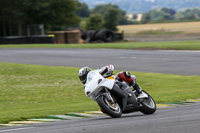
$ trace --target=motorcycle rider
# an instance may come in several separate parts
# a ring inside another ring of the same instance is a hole
[[[120,80],[118,81],[123,81],[127,82],[128,85],[133,87],[136,92],[137,92],[138,96],[138,98],[143,98],[147,97],[142,91],[141,87],[137,84],[134,77],[132,77],[130,73],[126,71],[121,71],[123,72],[119,72],[116,76],[116,79]],[[112,91],[117,94],[122,98],[123,105],[123,109],[121,110],[125,111],[132,107],[128,106],[127,104],[127,100],[128,94],[124,93],[120,88],[118,85],[114,84]],[[108,77],[113,75],[114,68],[115,67],[111,64],[108,65],[97,69],[102,76]],[[78,73],[80,81],[84,84],[85,84],[87,80],[87,76],[92,70],[88,67],[82,67],[79,71]]]

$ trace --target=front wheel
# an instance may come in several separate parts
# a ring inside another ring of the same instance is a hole
[[[114,118],[116,118],[121,117],[122,111],[120,107],[117,102],[114,102],[109,99],[104,95],[102,95],[97,98],[97,102],[100,107],[103,111],[104,113]]]
[[[146,92],[144,91],[142,92],[148,95],[148,98],[140,99],[141,101],[142,106],[140,111],[145,114],[153,114],[156,110],[156,104],[152,97]]]

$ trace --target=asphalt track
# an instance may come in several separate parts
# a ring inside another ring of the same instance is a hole
[[[110,49],[62,49],[56,48],[58,49],[38,48],[32,48],[30,49],[0,49],[0,62],[7,62],[29,64],[45,65],[56,66],[64,66],[79,67],[88,66],[92,68],[97,68],[108,64],[112,64],[115,66],[115,70],[123,70],[140,71],[147,72],[166,73],[184,75],[200,75],[200,51],[180,51],[146,50],[124,50],[114,49],[116,50]]]
[[[12,128],[4,128],[0,129],[0,133],[200,133],[200,103],[195,103],[197,104],[187,105],[182,107],[161,109],[157,110],[156,114],[150,115],[145,115],[139,112],[130,114],[124,115],[120,118],[110,118],[109,116],[105,116],[94,118],[90,118],[78,120],[66,120],[59,122],[48,123],[42,124],[36,124],[28,126],[24,126]]]
[[[113,64],[117,70],[127,70],[136,71],[153,72],[186,75],[200,75],[200,51],[159,51],[127,50],[96,49],[41,49],[35,48],[33,49],[0,49],[0,62],[7,62],[29,64],[57,66],[68,66],[77,67],[88,66],[95,68],[108,64]],[[77,120],[68,120],[57,122],[41,124],[37,124],[25,126],[8,128],[1,128],[0,133],[64,133],[103,133],[101,132],[110,133],[200,133],[200,103],[174,108],[160,109],[153,115],[144,115],[140,112],[124,115],[120,118],[114,119],[107,116]]]

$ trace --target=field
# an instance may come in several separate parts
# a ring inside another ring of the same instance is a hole
[[[124,30],[126,34],[127,33],[135,33],[141,31],[158,31],[162,30],[171,31],[177,31],[187,33],[200,33],[200,22],[182,22],[180,23],[169,23],[153,24],[148,24],[132,25],[126,25],[118,26],[119,31],[120,31]]]
[[[80,68],[64,67],[41,66],[37,65],[14,64],[12,63],[0,63],[0,119],[0,123],[6,123],[10,121],[17,120],[22,120],[28,118],[42,117],[47,115],[60,114],[65,114],[71,112],[79,112],[91,110],[98,110],[99,108],[95,102],[87,98],[84,93],[83,85],[78,79],[77,72]],[[145,90],[150,93],[157,103],[172,102],[180,101],[185,100],[191,98],[198,98],[200,94],[200,76],[184,76],[168,74],[151,73],[137,72],[131,72],[137,76],[137,81],[141,87]],[[115,70],[115,75],[117,72]]]
[[[181,22],[177,23],[169,23],[153,24],[149,24],[131,25],[118,26],[119,32],[123,31],[124,33],[124,39],[128,41],[137,41],[141,42],[146,41],[144,42],[158,41],[176,41],[195,40],[200,40],[200,22]]]

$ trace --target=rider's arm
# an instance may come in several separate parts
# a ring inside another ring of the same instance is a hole
[[[114,70],[114,66],[111,64],[108,65],[103,67],[102,67],[98,70],[101,70],[98,72],[102,75],[106,74],[108,72],[113,72]]]

